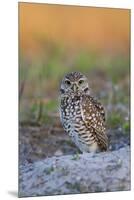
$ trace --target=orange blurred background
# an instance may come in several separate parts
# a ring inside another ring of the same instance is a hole
[[[103,100],[101,99],[105,105],[120,103],[125,104],[129,104],[129,92],[130,52],[130,10],[126,9],[98,8],[93,7],[71,6],[46,4],[28,3],[19,3],[19,95],[21,100],[20,103],[20,121],[23,121],[40,118],[40,113],[38,118],[37,116],[42,108],[42,115],[41,120],[45,120],[48,113],[58,112],[57,110],[58,106],[59,86],[62,78],[65,74],[71,71],[79,71],[85,74],[90,82],[91,86],[97,97],[103,97]],[[111,93],[113,96],[111,99]]]
[[[56,43],[64,45],[65,47],[74,48],[88,48],[94,50],[114,52],[120,52],[127,53],[129,52],[130,28],[130,10],[126,9],[118,9],[87,7],[76,6],[54,5],[43,4],[29,3],[19,3],[19,18],[20,48],[21,52],[25,55],[29,54],[34,54],[36,55],[46,48],[46,41],[50,41]]]

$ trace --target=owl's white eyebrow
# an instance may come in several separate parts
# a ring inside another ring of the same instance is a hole
[[[71,83],[72,82],[68,79],[65,79],[65,82],[68,81]]]
[[[70,81],[70,80],[66,78],[65,81]]]
[[[85,81],[85,79],[79,79],[79,81]]]

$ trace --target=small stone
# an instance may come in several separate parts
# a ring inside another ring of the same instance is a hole
[[[76,176],[76,181],[80,181],[81,179],[81,177],[80,176]]]
[[[117,129],[120,131],[122,131],[122,128],[120,127]]]
[[[56,151],[54,155],[56,156],[60,156],[64,154],[63,153],[60,149]]]

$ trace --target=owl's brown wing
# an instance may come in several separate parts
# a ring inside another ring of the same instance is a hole
[[[90,96],[89,98],[90,100],[95,106],[100,113],[104,121],[105,121],[105,112],[104,108],[100,102],[99,102],[94,98]]]
[[[105,114],[103,106],[95,100],[94,102],[93,97],[87,96],[82,96],[81,101],[81,112],[84,123],[85,121],[86,128],[87,126],[90,130],[92,127],[93,131],[93,135],[94,139],[97,143],[101,150],[107,150],[108,143],[108,139],[106,134],[105,119]]]

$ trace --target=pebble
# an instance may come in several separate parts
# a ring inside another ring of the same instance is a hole
[[[60,149],[56,151],[54,155],[56,156],[60,156],[64,154],[63,153]]]

